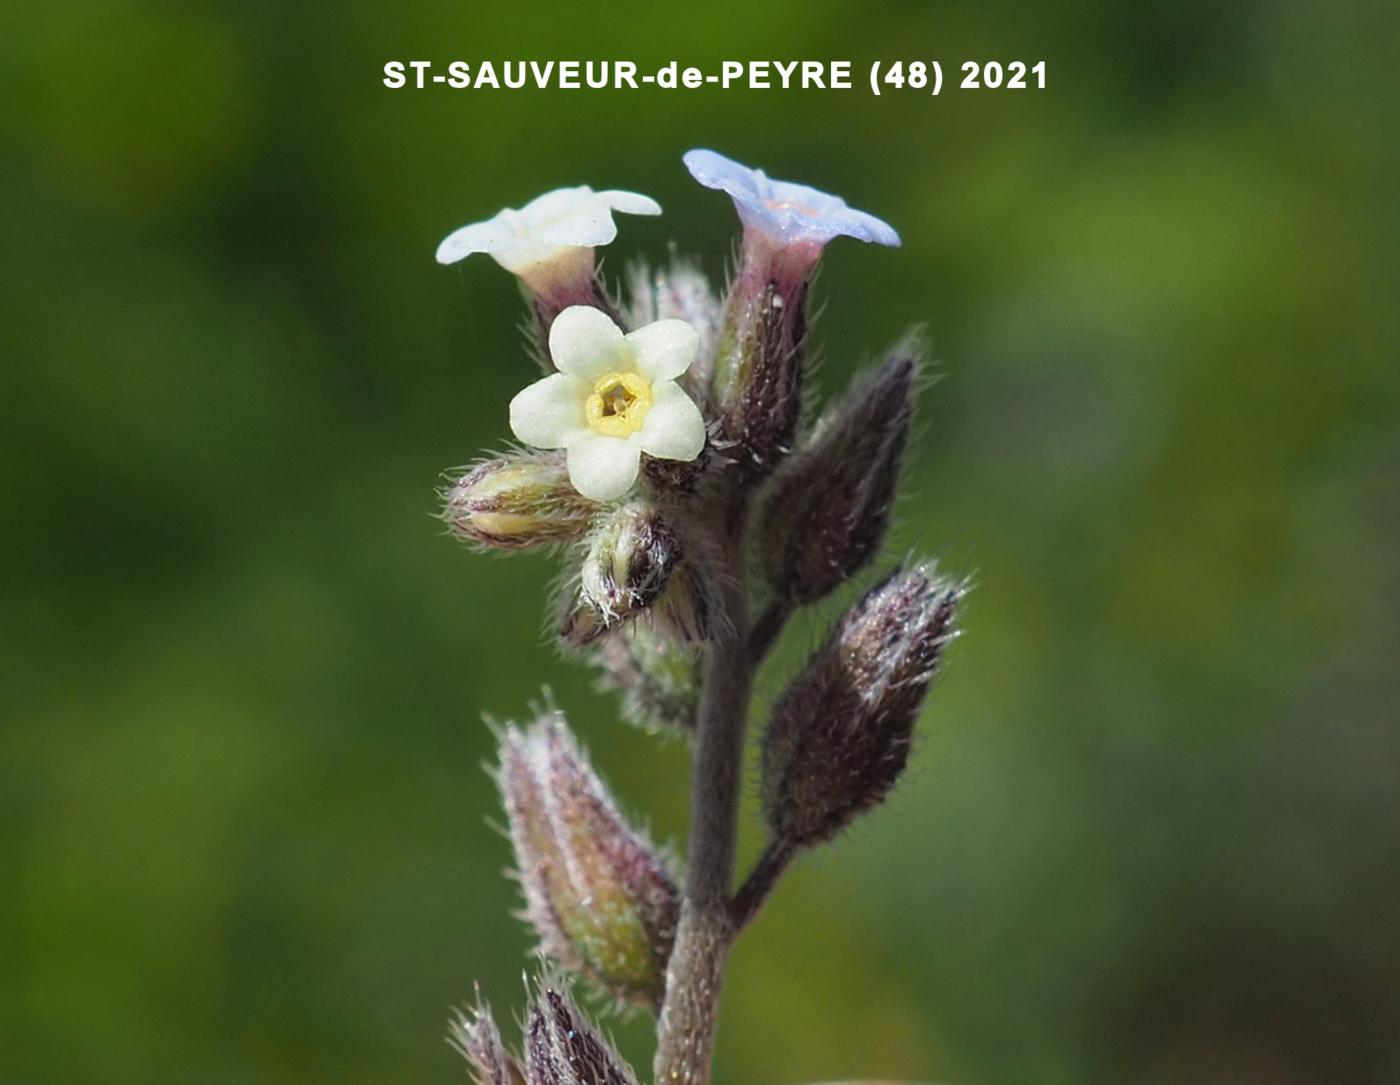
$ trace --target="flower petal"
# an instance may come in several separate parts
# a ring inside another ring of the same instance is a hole
[[[683,163],[698,182],[707,187],[724,191],[737,199],[758,197],[758,185],[763,173],[751,169],[714,151],[706,149],[693,149],[683,154]]]
[[[472,254],[494,252],[510,247],[519,241],[502,213],[490,219],[462,227],[446,237],[440,244],[436,253],[437,262],[445,265],[457,262]]]
[[[890,247],[900,247],[902,243],[899,234],[892,226],[875,216],[863,211],[846,207],[840,215],[842,225],[841,234],[869,243],[874,243]]]
[[[584,382],[562,373],[555,373],[526,387],[511,400],[509,408],[510,426],[517,438],[527,444],[540,448],[562,448],[575,433],[588,427],[583,405],[590,390]]]
[[[589,186],[576,186],[552,190],[537,197],[525,205],[517,212],[525,229],[534,230],[563,218],[596,198]]]
[[[648,197],[623,190],[593,191],[588,185],[551,190],[534,199],[519,209],[504,209],[491,219],[465,226],[448,236],[437,248],[437,261],[444,264],[454,263],[473,253],[492,253],[505,268],[519,274],[519,270],[552,257],[561,249],[573,247],[591,248],[611,242],[618,233],[612,212],[652,215],[661,213],[659,205]]]
[[[535,227],[532,236],[545,243],[558,247],[564,246],[595,247],[608,244],[617,236],[617,228],[608,205],[591,195],[563,215],[551,221]]]
[[[653,385],[653,402],[648,411],[637,437],[641,450],[654,457],[683,461],[693,461],[704,448],[707,436],[705,422],[699,409],[686,393],[673,381],[662,381]]]
[[[559,313],[551,325],[549,333],[549,350],[556,368],[562,373],[590,381],[618,368],[623,362],[624,337],[619,327],[601,310],[587,306],[570,306]]]
[[[665,319],[649,324],[626,335],[625,339],[632,349],[637,372],[652,382],[673,380],[688,370],[699,351],[700,335],[692,325],[680,319]]]
[[[569,445],[567,455],[567,467],[572,485],[585,497],[598,501],[613,501],[623,496],[635,483],[640,467],[640,447],[628,438],[608,437],[588,432],[576,437]]]
[[[613,210],[627,214],[656,216],[662,213],[660,205],[654,200],[644,195],[624,190],[605,190],[597,193],[598,197],[606,201]]]

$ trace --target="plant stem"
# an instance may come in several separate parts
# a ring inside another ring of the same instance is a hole
[[[774,598],[762,611],[753,624],[750,636],[750,651],[754,667],[763,659],[782,630],[791,611],[791,604],[784,599]]]
[[[731,910],[732,921],[736,932],[741,931],[757,914],[788,865],[793,855],[793,850],[789,845],[773,840],[766,847],[752,870],[735,896]]]
[[[675,945],[669,962],[665,998],[658,1025],[655,1079],[658,1085],[708,1085],[720,990],[727,956],[736,930],[731,917],[730,890],[733,873],[743,748],[754,666],[750,651],[745,579],[744,504],[737,498],[725,523],[724,551],[726,563],[720,633],[707,645],[695,743],[691,825],[687,880]]]

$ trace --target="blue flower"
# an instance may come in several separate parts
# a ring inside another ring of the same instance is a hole
[[[888,246],[900,246],[900,237],[891,226],[870,214],[851,208],[840,198],[800,184],[770,179],[762,170],[751,169],[711,150],[693,149],[683,156],[684,165],[703,186],[724,191],[732,198],[742,221],[747,228],[759,231],[783,245],[808,244],[824,245],[838,235]]]

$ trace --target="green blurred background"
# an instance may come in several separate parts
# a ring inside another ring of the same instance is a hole
[[[507,398],[528,379],[514,282],[484,258],[443,270],[431,254],[448,230],[561,184],[632,188],[660,199],[663,219],[625,219],[608,266],[679,243],[720,275],[735,233],[728,201],[689,180],[679,154],[702,145],[834,191],[898,226],[900,251],[836,242],[823,271],[820,387],[831,392],[913,320],[928,323],[938,361],[893,552],[917,546],[978,583],[908,781],[888,807],[796,870],[736,954],[721,1025],[719,1080],[785,1085],[866,1074],[955,1083],[1338,1083],[1400,1080],[1400,813],[1397,330],[1396,12],[1393,4],[1042,3],[582,5],[67,2],[11,9],[0,49],[0,229],[6,249],[0,319],[0,487],[5,503],[0,671],[0,1082],[440,1083],[464,1077],[443,1039],[446,1010],[480,985],[507,1018],[520,1003],[528,937],[515,919],[479,712],[517,716],[548,682],[625,801],[664,837],[684,836],[688,755],[618,724],[613,701],[556,656],[541,631],[550,562],[475,556],[451,544],[432,517],[439,470],[504,441]],[[1051,87],[1042,93],[488,92],[385,90],[385,60],[478,58],[827,59],[1046,59]],[[760,693],[766,702],[821,629],[821,614],[794,630]],[[611,1022],[633,1062],[650,1065],[646,1022]]]

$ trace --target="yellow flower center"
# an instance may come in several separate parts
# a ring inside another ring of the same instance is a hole
[[[653,400],[651,386],[637,374],[612,372],[599,378],[584,407],[588,423],[599,434],[611,437],[624,437],[636,432],[640,428]]]

